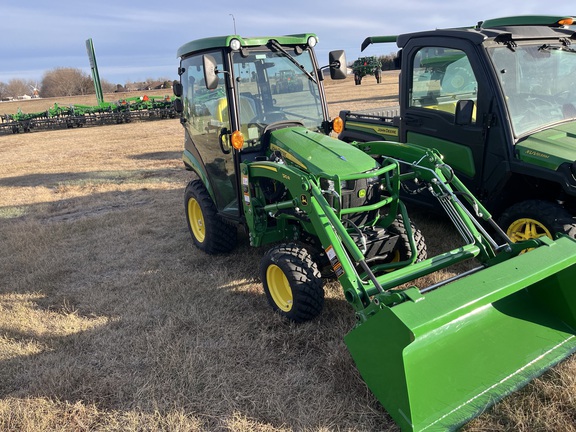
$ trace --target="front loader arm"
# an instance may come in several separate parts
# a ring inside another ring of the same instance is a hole
[[[380,169],[351,176],[341,176],[322,173],[316,178],[297,167],[281,163],[266,161],[241,164],[241,177],[244,211],[252,245],[256,246],[277,241],[298,241],[310,234],[318,239],[344,291],[345,297],[356,311],[359,321],[364,321],[378,304],[393,305],[409,300],[417,301],[428,288],[420,289],[392,290],[398,286],[464,261],[476,258],[483,267],[488,267],[517,255],[523,250],[541,244],[536,240],[521,244],[507,243],[501,247],[490,237],[476,219],[479,215],[491,222],[491,216],[469,192],[435,151],[388,142],[357,143],[359,148],[375,157],[380,163]],[[465,245],[417,263],[415,252],[408,261],[368,264],[360,245],[351,235],[354,230],[344,222],[349,213],[377,210],[379,215],[374,224],[387,228],[393,219],[400,215],[408,232],[411,250],[416,250],[407,212],[398,194],[402,183],[410,179],[426,186],[438,199],[465,241]],[[321,178],[332,180],[337,184],[352,177],[365,178],[370,176],[378,177],[383,193],[378,201],[369,205],[344,209],[334,201],[331,205],[326,198],[332,192],[320,189]],[[261,185],[264,180],[273,180],[278,187],[286,188],[280,199],[267,203]],[[475,216],[461,202],[457,195],[461,195],[474,208]],[[390,156],[404,156],[404,161]]]

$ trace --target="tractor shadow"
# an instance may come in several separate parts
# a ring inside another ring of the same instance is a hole
[[[182,190],[141,190],[103,193],[61,201],[59,208],[96,209],[104,202],[132,204],[66,218],[42,204],[27,206],[22,216],[7,220],[0,275],[5,282],[0,290],[0,306],[6,311],[0,319],[0,334],[6,342],[0,362],[0,399],[47,398],[51,400],[94,405],[107,413],[138,411],[151,414],[177,409],[202,419],[204,430],[223,429],[239,413],[260,425],[301,430],[337,424],[352,427],[381,423],[386,414],[366,391],[341,338],[353,325],[353,313],[335,287],[330,287],[323,314],[314,321],[301,325],[288,323],[270,309],[259,281],[258,266],[265,249],[249,247],[247,235],[240,231],[238,248],[231,254],[210,256],[195,249],[187,231],[182,204]],[[20,182],[47,183],[33,177],[26,177]],[[341,406],[352,407],[353,416]]]

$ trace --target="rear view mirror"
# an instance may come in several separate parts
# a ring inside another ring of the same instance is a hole
[[[340,79],[345,79],[347,76],[347,66],[346,61],[345,54],[344,50],[338,50],[329,52],[329,63],[330,73],[331,79],[335,80]]]
[[[216,89],[218,85],[219,81],[216,61],[213,56],[208,54],[204,54],[203,57],[203,64],[205,84],[207,89],[212,90]]]
[[[172,102],[174,110],[178,113],[182,113],[183,111],[183,104],[182,100],[178,98],[179,99],[176,99]]]
[[[182,96],[183,92],[183,87],[181,83],[175,80],[172,86],[174,95],[177,97],[178,97]]]

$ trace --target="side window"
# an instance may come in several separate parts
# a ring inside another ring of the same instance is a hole
[[[186,127],[194,140],[197,147],[218,146],[218,136],[223,128],[229,129],[229,118],[224,79],[220,79],[218,87],[213,90],[207,89],[204,80],[202,56],[198,55],[184,60],[183,65],[185,71],[182,80],[184,95],[184,112],[187,118]],[[223,62],[221,52],[210,53],[216,60],[218,64],[218,69],[223,70]]]
[[[195,148],[200,155],[205,166],[210,182],[219,184],[214,189],[217,206],[219,210],[230,208],[236,212],[235,200],[236,196],[235,192],[234,167],[231,148],[228,140],[230,129],[229,111],[227,100],[224,74],[220,74],[218,88],[211,90],[207,89],[204,78],[202,55],[198,55],[183,59],[181,66],[184,70],[181,80],[183,87],[183,113],[186,119],[184,125],[189,134]],[[223,57],[220,50],[208,53],[216,59],[218,70],[225,70],[223,63]]]
[[[411,90],[409,102],[410,107],[417,107],[440,111],[454,115],[458,100],[472,100],[476,103],[477,99],[478,83],[468,58],[464,52],[460,50],[438,47],[426,47],[419,50],[416,54],[413,61]],[[475,119],[475,111],[472,118]]]

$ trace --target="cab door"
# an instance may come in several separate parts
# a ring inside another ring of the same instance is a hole
[[[231,129],[230,122],[231,116],[226,87],[227,73],[219,82],[217,88],[211,90],[206,88],[202,59],[203,53],[184,58],[181,63],[183,94],[183,113],[185,120],[184,125],[186,133],[184,158],[199,175],[213,198],[217,208],[224,216],[237,217],[239,213],[237,198],[237,190],[232,148],[229,143],[229,138]],[[208,52],[215,59],[219,70],[227,70],[224,64],[225,58],[221,50]]]

